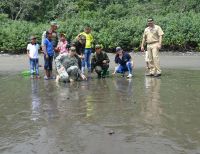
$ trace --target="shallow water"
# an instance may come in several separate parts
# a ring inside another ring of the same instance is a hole
[[[95,78],[88,81],[64,84],[56,84],[55,81],[33,80],[17,75],[0,75],[0,153],[5,154],[15,153],[24,154],[28,153],[54,154],[58,153],[65,154],[162,154],[200,154],[200,94],[199,96],[200,89],[199,82],[200,72],[193,70],[177,70],[169,69],[165,70],[164,75],[160,78],[145,77],[142,69],[135,71],[135,76],[131,81],[121,77],[103,79],[99,80]]]

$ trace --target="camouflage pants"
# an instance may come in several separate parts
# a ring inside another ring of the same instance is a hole
[[[96,66],[95,68],[95,72],[99,75],[101,75],[102,72],[104,76],[107,71],[109,67],[109,66],[110,65],[106,64],[101,66]]]
[[[70,78],[74,80],[77,80],[79,76],[79,68],[76,66],[72,66],[70,67],[66,70],[67,69],[58,70],[58,74],[60,78],[59,81],[66,82],[64,81],[69,81]]]

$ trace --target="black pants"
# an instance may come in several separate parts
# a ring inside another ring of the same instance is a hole
[[[82,62],[81,57],[80,59],[78,55],[75,55],[75,56],[78,61],[78,66],[81,71]]]

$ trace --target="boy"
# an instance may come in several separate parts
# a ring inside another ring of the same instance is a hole
[[[90,74],[91,70],[90,58],[92,51],[92,47],[93,37],[91,33],[91,28],[90,26],[86,26],[84,30],[85,31],[81,33],[77,36],[82,35],[84,35],[86,39],[85,47],[84,52],[84,59],[82,61],[82,73],[84,73],[85,67],[86,64],[87,66],[88,71]]]
[[[39,44],[36,43],[36,38],[35,36],[31,36],[31,44],[30,42],[27,46],[27,53],[30,63],[31,80],[32,79],[34,78],[34,72],[35,70],[36,78],[37,79],[39,79],[40,78],[39,73],[39,66],[38,53],[40,46],[39,48]]]
[[[50,33],[52,33],[52,36],[51,41],[53,45],[53,50],[55,51],[54,56],[55,59],[59,54],[59,53],[56,49],[59,39],[59,34],[58,36],[57,30],[59,26],[57,23],[58,22],[52,21],[50,22],[50,26],[51,26],[49,30],[43,32],[42,36],[42,40],[41,45],[43,49],[45,39],[47,38],[47,34],[46,36],[47,31]]]
[[[52,41],[52,33],[48,31],[47,31],[46,35],[47,37],[44,41],[43,49],[44,55],[44,59],[45,65],[44,63],[45,74],[44,78],[45,80],[52,79],[53,79],[52,72],[52,64],[53,60],[54,52]]]

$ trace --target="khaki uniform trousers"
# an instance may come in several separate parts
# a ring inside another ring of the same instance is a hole
[[[158,56],[159,52],[158,46],[159,44],[157,43],[153,43],[151,44],[147,44],[147,49],[149,61],[150,67],[150,72],[148,73],[153,74],[161,74],[160,64],[159,55]]]

